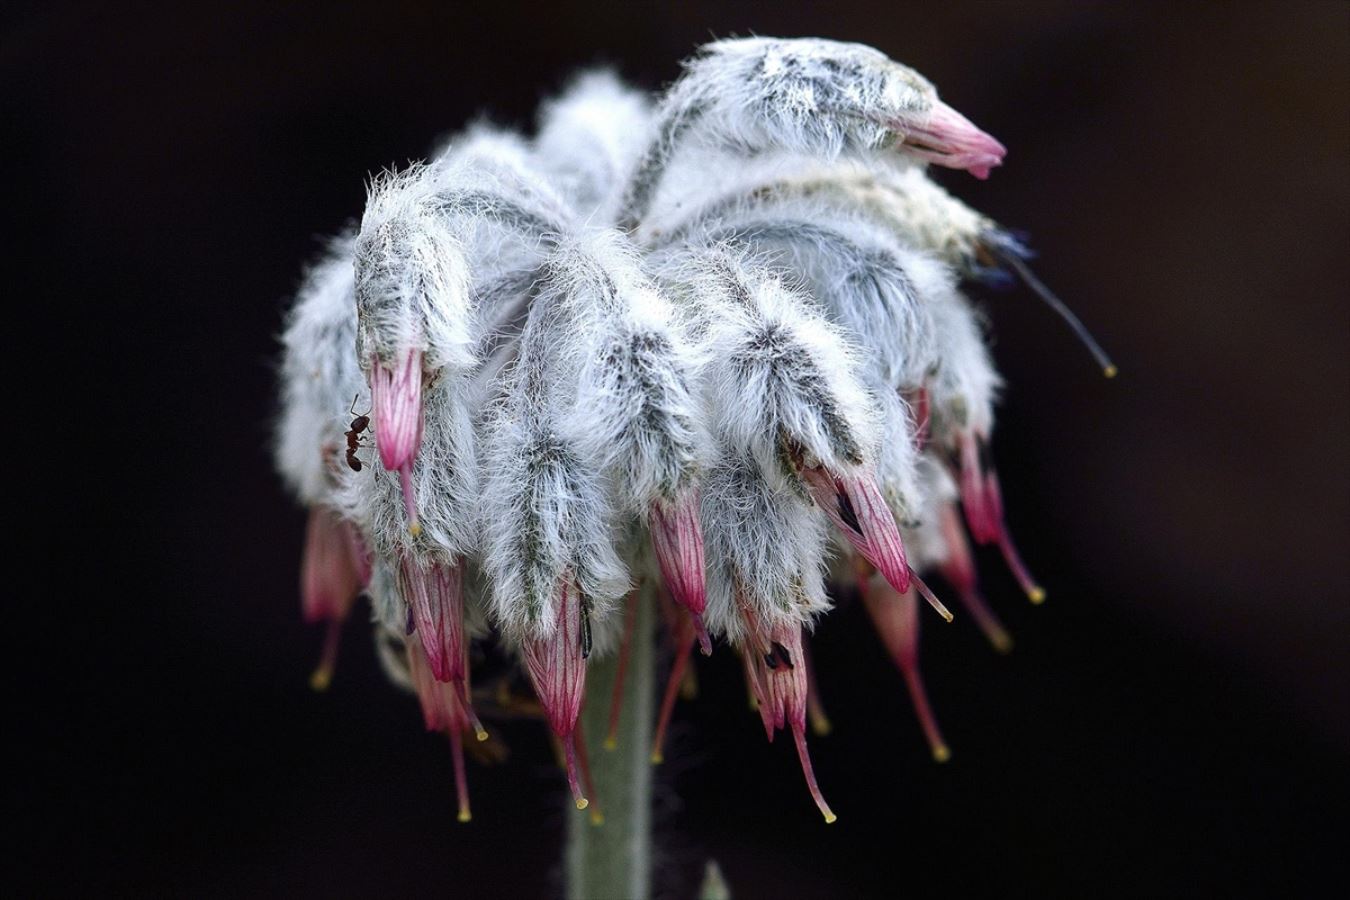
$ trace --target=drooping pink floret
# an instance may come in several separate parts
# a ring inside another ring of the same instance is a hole
[[[886,578],[900,592],[908,589],[911,577],[901,536],[893,515],[880,491],[874,475],[868,473],[840,477],[832,475],[821,466],[801,470],[807,487],[820,508],[840,530],[852,546]]]
[[[1003,503],[999,481],[989,456],[987,442],[981,436],[965,430],[958,438],[959,463],[960,467],[959,480],[962,504],[972,537],[979,545],[996,544],[1017,581],[1032,602],[1039,603],[1045,599],[1045,593],[1023,563],[1004,520]]]
[[[470,704],[467,680],[453,683],[438,680],[433,674],[428,657],[420,641],[405,639],[411,679],[420,702],[427,731],[446,731],[451,743],[460,822],[468,822],[471,818],[463,751],[463,736],[471,730],[475,732],[478,740],[487,740],[487,735]]]
[[[426,653],[432,675],[438,680],[463,682],[467,676],[467,647],[464,631],[464,606],[462,584],[462,565],[425,564],[405,554],[400,560],[400,589],[409,608],[416,632]]]
[[[549,638],[525,640],[523,648],[527,670],[553,731],[564,745],[569,785],[578,809],[585,809],[588,803],[579,786],[574,736],[583,695],[586,663],[582,637],[582,597],[576,584],[569,578],[564,578],[559,588],[555,628]]]
[[[749,634],[741,650],[747,680],[769,739],[773,740],[775,730],[790,728],[808,790],[826,822],[831,824],[837,818],[825,800],[817,784],[805,737],[808,689],[807,671],[802,649],[802,627],[798,623],[765,628],[742,598],[738,604]]]
[[[915,592],[898,592],[890,585],[878,579],[863,580],[862,599],[879,637],[904,677],[916,713],[935,760],[942,763],[950,757],[950,752],[943,739],[930,706],[918,664],[919,617]]]
[[[672,504],[654,503],[651,508],[650,525],[653,546],[664,581],[673,599],[690,613],[703,655],[711,655],[711,642],[702,618],[706,608],[706,592],[704,562],[704,547],[699,514],[699,495],[697,490],[691,490]]]
[[[922,126],[899,127],[906,134],[905,143],[910,153],[929,162],[955,169],[963,169],[982,180],[987,179],[992,168],[1001,165],[1007,150],[1001,143],[979,128],[955,109],[942,101],[936,101],[928,119]]]
[[[343,520],[330,508],[319,506],[310,510],[302,560],[301,583],[302,614],[307,623],[326,621],[328,626],[320,662],[310,679],[315,690],[324,690],[329,685],[336,663],[342,625],[360,593],[369,582],[371,567],[369,555],[354,526]]]
[[[423,435],[422,368],[422,351],[414,348],[401,353],[390,369],[376,357],[372,359],[371,386],[376,443],[382,463],[386,470],[399,472],[411,532],[416,535],[420,532],[413,486],[411,478],[413,464],[420,447]]]
[[[939,524],[943,540],[948,549],[948,556],[939,569],[943,577],[957,593],[959,599],[996,650],[1005,653],[1012,649],[1012,638],[987,603],[979,589],[976,568],[971,552],[960,523],[959,514],[953,504],[945,504],[939,515]]]

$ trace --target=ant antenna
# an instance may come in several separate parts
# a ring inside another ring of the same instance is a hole
[[[1007,248],[995,245],[990,248],[994,256],[1002,263],[1011,267],[1027,287],[1062,318],[1093,356],[1107,379],[1114,378],[1119,370],[1081,321],[1034,273],[1021,257]]]

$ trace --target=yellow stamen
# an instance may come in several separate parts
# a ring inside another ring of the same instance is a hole
[[[327,690],[331,683],[333,673],[330,667],[324,666],[319,666],[312,674],[309,680],[309,685],[311,689],[317,692],[323,692]]]
[[[1103,375],[1108,379],[1115,378],[1118,374],[1118,368],[1113,364],[1109,364],[1103,368]]]
[[[466,810],[460,810],[457,817],[458,822],[463,823],[467,823],[471,821],[472,817],[470,811]]]
[[[945,763],[950,759],[951,755],[950,749],[944,744],[939,744],[933,748],[932,755],[935,762],[940,763]]]
[[[652,752],[650,758],[650,762],[655,765],[659,765],[663,763],[664,759],[663,754],[659,749]]]
[[[1002,629],[998,629],[991,634],[990,639],[992,645],[997,652],[1001,654],[1008,654],[1013,648],[1014,642],[1008,632]]]
[[[1046,598],[1046,593],[1040,586],[1035,586],[1028,592],[1028,596],[1031,603],[1038,605],[1044,602]]]
[[[576,806],[578,810],[584,810],[589,806],[589,801],[585,798],[578,798],[576,801]]]
[[[613,736],[607,736],[603,743],[603,746],[606,751],[614,751],[617,747],[617,739]]]
[[[831,812],[826,814],[824,818],[826,824],[831,824],[837,821],[838,816]]]

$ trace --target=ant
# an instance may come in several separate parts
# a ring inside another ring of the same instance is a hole
[[[344,433],[347,441],[346,456],[347,465],[354,471],[359,472],[363,469],[363,463],[356,454],[358,449],[364,446],[361,435],[368,428],[370,421],[369,414],[356,415],[354,408],[359,395],[354,396],[353,402],[349,410],[349,414],[355,416],[352,420],[350,430]]]

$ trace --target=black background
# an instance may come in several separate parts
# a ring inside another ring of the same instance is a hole
[[[872,43],[931,77],[947,100],[1011,148],[989,183],[948,172],[941,179],[977,207],[1034,235],[1041,275],[1067,297],[1119,360],[1122,377],[1104,382],[1058,321],[1023,294],[987,295],[1008,390],[996,446],[1013,525],[1051,600],[1031,609],[993,558],[984,560],[988,593],[1019,641],[1008,659],[990,653],[969,622],[925,618],[925,673],[955,758],[943,768],[930,762],[901,687],[858,607],[845,603],[822,624],[815,647],[835,734],[813,743],[818,775],[841,821],[826,829],[809,803],[788,744],[765,745],[729,652],[701,665],[702,698],[680,706],[658,800],[660,896],[691,897],[705,858],[720,860],[737,897],[1193,894],[1279,893],[1344,871],[1348,687],[1347,291],[1350,243],[1350,5],[1226,5],[727,3],[285,5],[241,1],[215,13],[141,4],[46,5],[8,19],[0,44],[0,101],[10,233],[4,249],[12,395],[6,454],[14,527],[9,625],[12,871],[27,893],[205,896],[547,896],[557,892],[563,789],[537,725],[503,728],[515,754],[506,767],[471,769],[475,823],[456,825],[447,748],[422,732],[414,702],[383,682],[361,625],[353,622],[334,689],[319,697],[305,687],[320,635],[301,626],[295,589],[303,516],[281,491],[267,455],[281,309],[318,241],[360,211],[366,174],[416,157],[478,113],[527,128],[537,102],[580,65],[606,60],[651,88],[675,76],[678,59],[712,34],[814,35]]]

